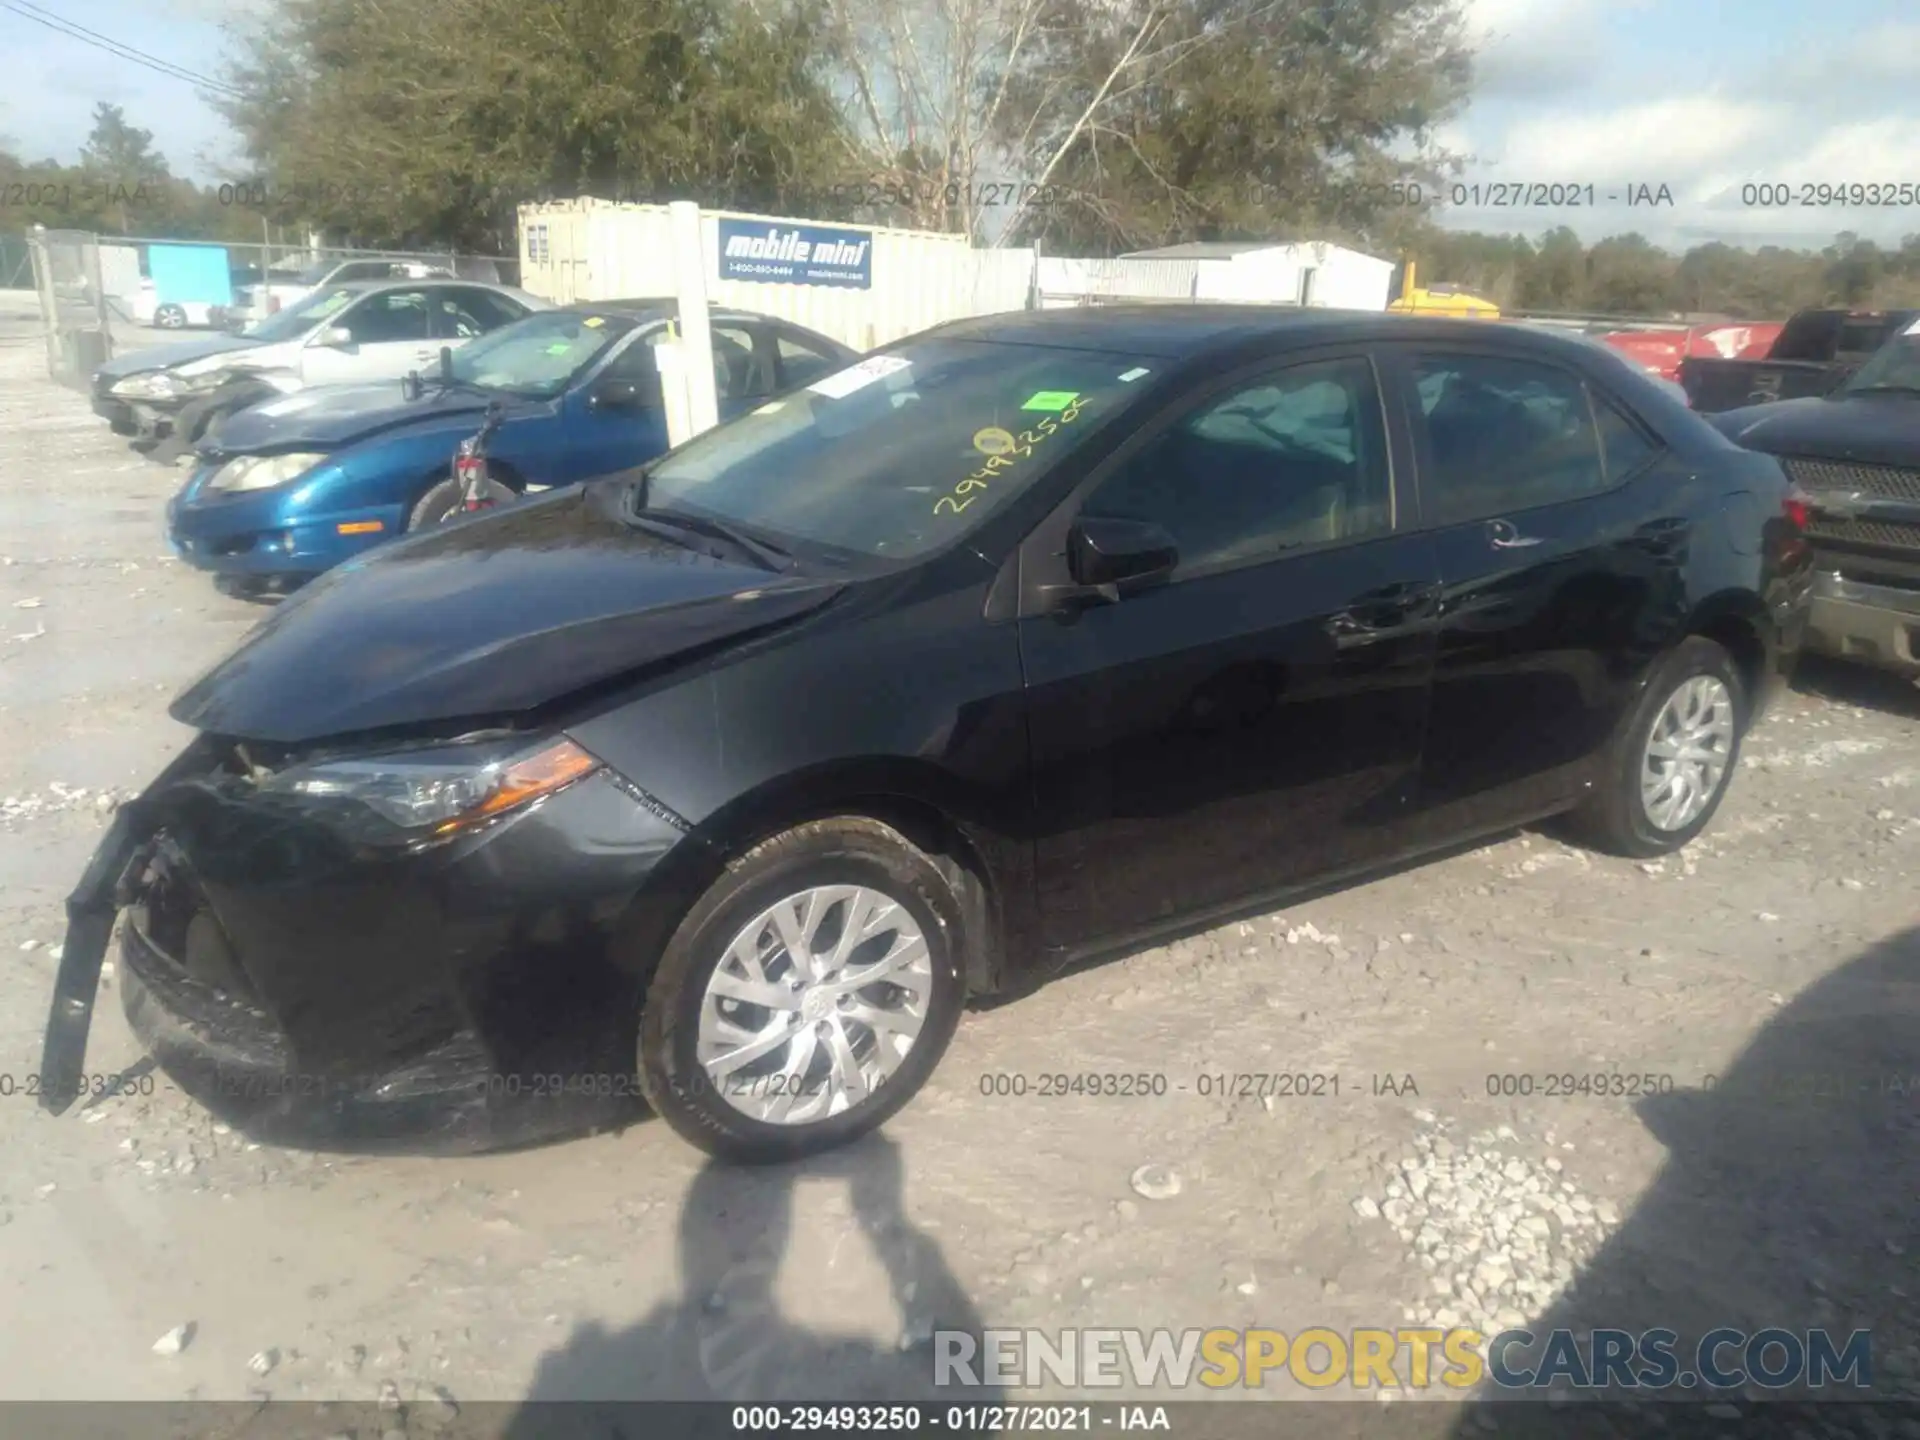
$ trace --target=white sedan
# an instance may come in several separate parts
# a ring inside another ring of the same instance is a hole
[[[547,301],[510,287],[450,279],[341,284],[319,289],[244,333],[128,352],[94,373],[94,408],[120,432],[157,440],[180,428],[179,445],[190,445],[216,417],[275,392],[286,393],[316,385],[398,378],[436,365],[440,352],[548,306]]]

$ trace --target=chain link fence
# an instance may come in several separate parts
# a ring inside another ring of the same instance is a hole
[[[0,239],[0,282],[15,274],[15,285],[32,284],[42,317],[50,375],[62,384],[84,387],[95,369],[119,350],[239,324],[270,312],[344,265],[338,280],[378,280],[430,273],[510,285],[519,283],[519,257],[430,250],[387,250],[276,242],[218,242],[151,237],[126,237],[36,228],[20,240]],[[150,277],[149,251],[158,246],[224,251],[224,265],[216,260],[209,269],[215,277],[224,268],[224,284],[211,284],[191,300],[159,294]]]
[[[102,284],[100,246],[95,235],[74,231],[36,229],[28,235],[34,283],[44,328],[50,376],[62,384],[84,389],[92,372],[113,355],[109,300]]]

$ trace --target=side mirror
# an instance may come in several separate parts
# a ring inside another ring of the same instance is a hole
[[[587,397],[589,409],[619,412],[630,412],[646,408],[647,398],[638,384],[630,380],[616,379],[602,379],[590,389]]]
[[[1118,587],[1125,583],[1166,577],[1172,573],[1178,558],[1177,543],[1164,527],[1151,522],[1109,517],[1090,516],[1077,520],[1069,531],[1067,550],[1069,570],[1076,584],[1092,591],[1107,591],[1105,598],[1119,599]]]
[[[324,328],[316,338],[316,344],[330,348],[344,349],[349,347],[354,343],[352,333],[346,326],[334,325]]]

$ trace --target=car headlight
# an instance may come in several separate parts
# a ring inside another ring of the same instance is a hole
[[[174,394],[202,394],[217,388],[232,378],[234,372],[226,367],[201,371],[186,371],[172,372]]]
[[[110,388],[110,394],[124,398],[164,398],[176,394],[176,380],[168,371],[153,371],[136,374],[117,381]]]
[[[328,458],[323,452],[293,452],[269,456],[240,456],[226,462],[205,482],[203,489],[214,492],[235,493],[273,488],[296,480]]]
[[[413,837],[438,838],[477,826],[554,792],[600,768],[600,761],[565,738],[502,756],[496,748],[477,755],[471,745],[313,763],[279,772],[261,783],[263,791],[301,797],[314,802],[364,807]]]

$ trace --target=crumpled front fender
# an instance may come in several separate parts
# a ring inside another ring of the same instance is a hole
[[[117,914],[125,900],[124,885],[137,855],[154,833],[157,798],[185,776],[206,767],[209,742],[202,736],[187,748],[137,798],[120,806],[66,905],[69,922],[44,1036],[40,1071],[40,1107],[52,1115],[63,1114],[79,1096],[100,973]]]

